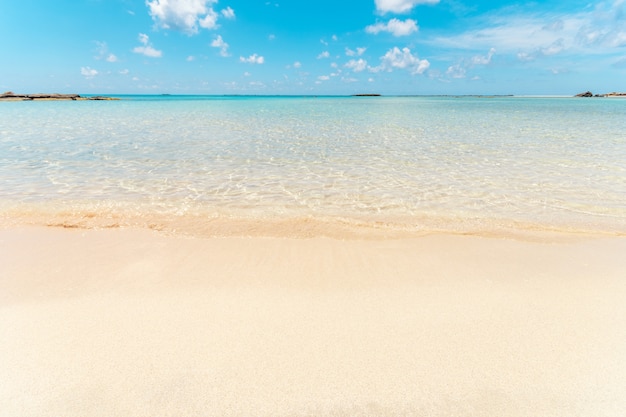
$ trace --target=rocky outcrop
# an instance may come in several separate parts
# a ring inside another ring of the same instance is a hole
[[[119,98],[110,97],[104,96],[91,96],[89,97],[80,97],[76,99],[79,100],[95,100],[99,101],[106,100],[119,100]]]
[[[626,97],[626,93],[622,92],[614,92],[603,94],[595,94],[595,96],[592,92],[588,91],[587,92],[576,94],[575,97]]]
[[[9,91],[4,93],[0,94],[0,101],[39,101],[62,100],[119,100],[118,98],[106,97],[102,96],[82,97],[77,94],[59,94],[55,93],[51,94],[17,94]]]

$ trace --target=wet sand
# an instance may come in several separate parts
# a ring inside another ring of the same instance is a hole
[[[563,237],[540,241],[437,234],[409,239],[303,239],[254,237],[202,238],[175,236],[148,230],[90,230],[37,227],[9,227],[0,233],[0,416],[408,416],[619,416],[626,410],[626,237]]]

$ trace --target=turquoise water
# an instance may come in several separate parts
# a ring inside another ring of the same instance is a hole
[[[217,97],[195,96],[123,96],[121,101],[43,102],[0,102],[0,218],[4,224],[26,223],[63,225],[70,227],[139,226],[196,234],[245,234],[267,224],[297,229],[303,223],[318,223],[315,233],[324,234],[324,228],[371,228],[381,231],[415,233],[442,231],[465,233],[494,233],[519,230],[543,230],[626,233],[626,99],[431,97]]]

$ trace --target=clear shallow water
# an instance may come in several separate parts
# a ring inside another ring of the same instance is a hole
[[[327,234],[329,228],[376,230],[384,234],[444,231],[467,233],[494,233],[527,229],[626,233],[626,99],[426,97],[215,97],[129,96],[118,102],[0,102],[0,217],[5,224],[30,223],[86,227],[135,225],[198,234]]]

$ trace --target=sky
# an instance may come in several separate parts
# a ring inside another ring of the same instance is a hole
[[[571,0],[506,1],[488,0],[73,0],[0,0],[0,90],[24,93],[143,94],[186,94],[337,95],[371,93],[390,95],[461,94],[570,95],[589,90],[595,93],[626,91],[626,0],[587,1]]]

